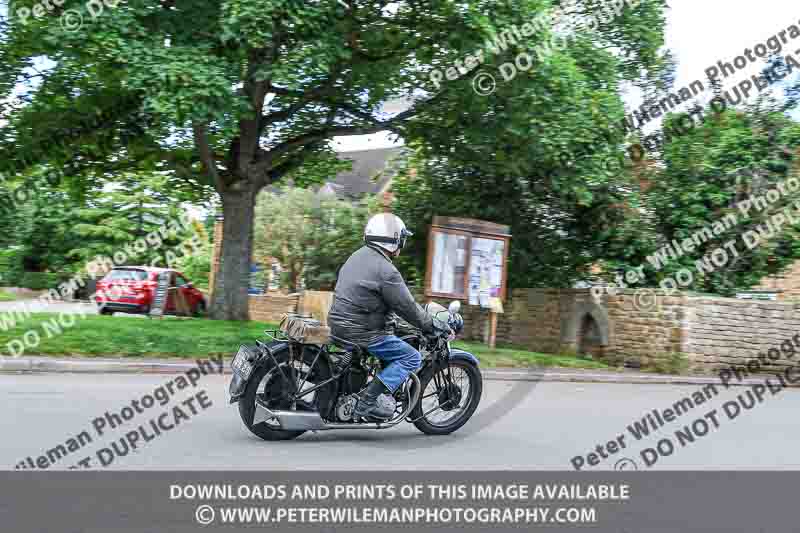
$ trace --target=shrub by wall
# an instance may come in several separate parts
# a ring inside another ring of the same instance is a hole
[[[19,284],[20,287],[36,290],[47,290],[52,288],[56,288],[63,279],[64,275],[57,273],[29,272],[24,272],[21,277]]]

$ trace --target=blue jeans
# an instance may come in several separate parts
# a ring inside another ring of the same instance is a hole
[[[394,335],[388,335],[371,344],[367,348],[368,352],[388,364],[377,376],[386,387],[393,393],[408,377],[410,373],[420,368],[422,360],[420,353],[410,345]]]

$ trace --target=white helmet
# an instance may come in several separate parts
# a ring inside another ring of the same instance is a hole
[[[406,226],[400,218],[390,213],[384,213],[373,216],[368,222],[364,234],[364,238],[366,243],[379,246],[391,253],[395,253],[404,247],[407,237],[411,236],[414,234],[407,230]]]

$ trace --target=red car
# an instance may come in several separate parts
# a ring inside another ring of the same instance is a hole
[[[153,303],[160,274],[165,273],[169,275],[169,288],[164,306],[164,314],[177,314],[182,310],[196,316],[206,311],[206,304],[204,294],[195,288],[180,272],[171,269],[141,266],[114,267],[102,280],[97,282],[97,290],[95,299],[101,314],[111,314],[115,312],[138,313],[148,313]],[[179,305],[178,299],[185,301],[185,306]]]

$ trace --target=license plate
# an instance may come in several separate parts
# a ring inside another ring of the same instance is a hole
[[[248,358],[252,356],[251,352],[242,346],[237,353],[231,364],[231,368],[244,379],[248,379],[252,370],[252,365]]]

